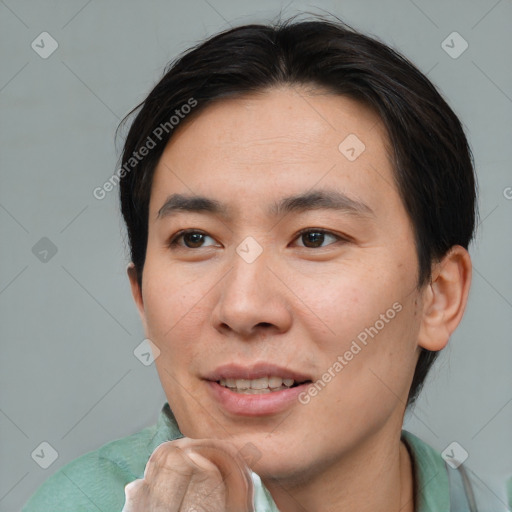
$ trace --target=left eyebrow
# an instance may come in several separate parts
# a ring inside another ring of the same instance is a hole
[[[303,213],[307,211],[323,209],[340,211],[348,214],[362,216],[375,216],[374,212],[367,204],[352,198],[343,193],[333,190],[326,190],[320,189],[283,198],[269,207],[267,211],[267,215],[275,217],[293,212],[298,213]],[[172,194],[166,200],[158,212],[157,219],[161,219],[170,216],[179,211],[214,214],[227,218],[231,217],[231,208],[217,200],[202,196],[178,194]]]
[[[268,211],[269,215],[277,216],[293,212],[300,213],[312,210],[324,209],[329,210],[334,210],[349,214],[363,216],[375,216],[374,212],[367,204],[352,198],[341,192],[334,190],[330,190],[318,189],[302,194],[286,197],[271,206]]]

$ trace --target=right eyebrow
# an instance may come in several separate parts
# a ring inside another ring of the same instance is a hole
[[[157,218],[161,219],[170,216],[179,211],[196,212],[207,212],[225,217],[229,217],[229,208],[216,200],[202,196],[189,196],[182,194],[171,194],[166,200],[157,213]]]

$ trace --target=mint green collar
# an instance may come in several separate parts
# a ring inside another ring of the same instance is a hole
[[[426,443],[410,432],[402,430],[401,434],[401,438],[409,449],[412,460],[414,475],[414,492],[416,505],[415,512],[450,512],[450,497],[449,482],[445,463],[440,454]]]
[[[150,440],[148,444],[148,458],[159,445],[167,441],[178,439],[184,437],[179,428],[175,417],[170,408],[169,404],[165,403],[159,415],[156,427],[155,433]]]

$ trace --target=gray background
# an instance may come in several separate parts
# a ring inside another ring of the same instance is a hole
[[[433,80],[462,119],[474,151],[480,186],[481,221],[472,253],[475,269],[467,315],[433,370],[413,414],[408,415],[405,427],[441,451],[455,440],[470,454],[466,464],[486,487],[504,500],[500,483],[512,474],[512,343],[512,241],[510,223],[512,216],[511,132],[512,118],[512,76],[510,63],[512,0],[451,1],[402,0],[289,2],[216,0],[166,1],[32,1],[0,0],[1,67],[0,86],[1,129],[0,250],[0,330],[1,334],[0,385],[0,511],[17,511],[39,484],[70,460],[111,440],[133,433],[154,422],[165,399],[153,366],[144,366],[132,353],[144,337],[125,272],[128,260],[117,201],[117,189],[100,202],[91,193],[114,173],[119,148],[114,146],[114,131],[119,120],[148,93],[168,61],[199,40],[231,25],[271,20],[282,8],[283,18],[304,10],[320,13],[325,9],[399,49]],[[45,471],[30,456],[43,440],[58,450],[58,459]],[[48,31],[60,46],[45,60],[30,47],[41,32]],[[470,44],[467,50],[455,60],[440,45],[455,30]],[[32,247],[45,236],[58,248],[56,254],[42,252],[45,245]]]

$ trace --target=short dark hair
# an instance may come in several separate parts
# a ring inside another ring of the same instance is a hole
[[[121,157],[120,190],[121,210],[126,223],[132,260],[141,286],[148,238],[148,214],[151,186],[154,172],[163,151],[173,133],[170,118],[193,99],[196,106],[180,125],[199,115],[202,109],[216,101],[261,92],[278,85],[301,85],[317,87],[360,101],[374,110],[385,125],[391,145],[390,150],[396,185],[413,226],[418,259],[418,287],[424,286],[430,280],[432,263],[439,260],[456,244],[467,248],[473,236],[476,214],[476,182],[471,151],[459,119],[426,76],[404,57],[377,39],[361,34],[338,19],[334,21],[323,19],[297,21],[293,18],[271,24],[251,24],[226,30],[189,49],[166,67],[163,77],[144,100],[127,115],[121,124],[139,110],[128,132]],[[421,349],[407,403],[407,407],[416,400],[429,370],[438,353]],[[133,155],[150,140],[152,148],[143,159],[134,159]]]

